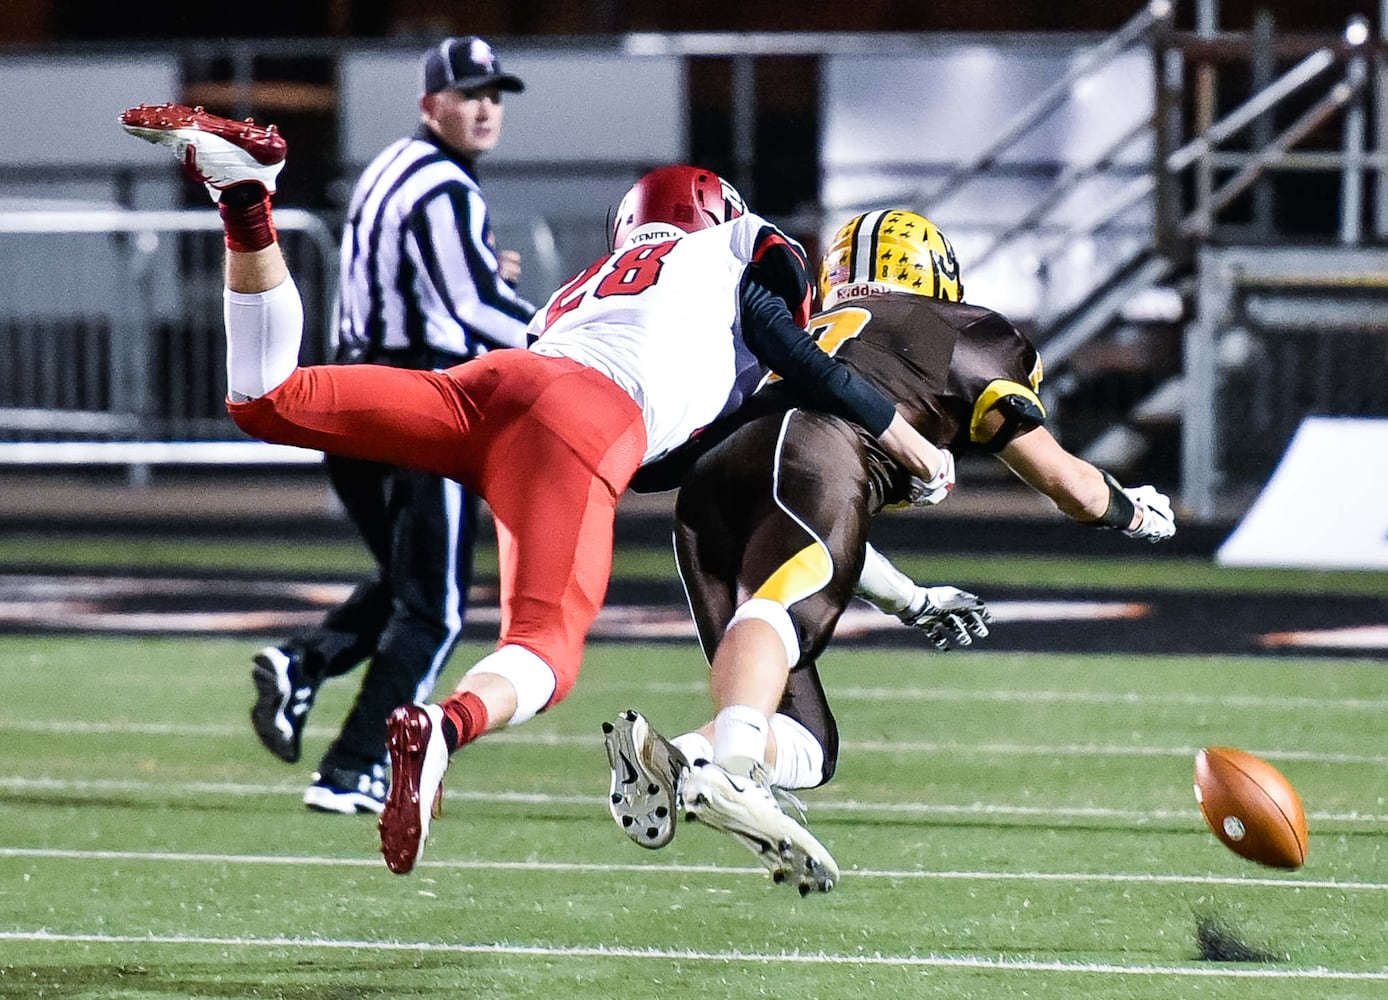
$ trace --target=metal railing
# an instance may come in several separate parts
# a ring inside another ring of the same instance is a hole
[[[0,461],[33,464],[139,464],[200,461],[195,442],[240,443],[240,434],[224,414],[225,352],[222,312],[223,227],[211,211],[133,211],[99,208],[0,211]],[[304,363],[327,357],[337,254],[335,236],[320,218],[303,210],[283,209],[275,213],[279,237],[305,303]],[[279,450],[264,447],[208,449],[203,460],[218,465],[231,453],[243,461],[280,463],[288,457]]]
[[[1351,17],[1340,35],[1278,37],[1263,14],[1246,33],[1213,30],[1215,0],[1200,0],[1196,32],[1175,31],[1172,4],[1156,0],[1026,106],[986,149],[919,191],[924,212],[1006,167],[1008,150],[1048,121],[1075,87],[1137,44],[1151,46],[1157,89],[1152,112],[1084,162],[1061,169],[1052,186],[970,258],[974,269],[997,257],[1033,254],[1041,271],[1080,244],[1121,248],[1135,218],[1151,219],[1153,237],[1098,262],[1090,291],[1071,306],[1037,318],[1035,332],[1053,387],[1078,351],[1120,325],[1125,308],[1141,291],[1160,285],[1199,288],[1183,318],[1185,374],[1181,386],[1180,489],[1188,511],[1201,520],[1226,513],[1267,473],[1301,417],[1321,406],[1349,406],[1344,415],[1379,415],[1385,408],[1380,375],[1342,360],[1388,330],[1383,308],[1388,234],[1388,2],[1380,1],[1380,37],[1374,40],[1365,17]],[[1321,226],[1323,247],[1280,229],[1271,187],[1279,174],[1326,174],[1338,183],[1338,200]],[[1110,196],[1063,222],[1061,208],[1096,175],[1120,182]],[[1155,154],[1151,170],[1127,179],[1111,168],[1133,144],[1153,139]],[[1243,304],[1269,283],[1279,285],[1279,315],[1296,320],[1292,327],[1270,323]],[[1257,448],[1230,446],[1248,432],[1240,400],[1259,410],[1286,410],[1285,419],[1261,421]],[[1226,63],[1248,78],[1249,94],[1232,101],[1219,76]],[[1209,253],[1210,246],[1264,246],[1263,256]],[[1235,260],[1242,276],[1204,275],[1204,268],[1228,268]],[[1272,378],[1268,357],[1287,358],[1290,369]],[[1241,369],[1239,344],[1258,357]],[[1325,372],[1333,372],[1339,390],[1324,392]],[[1314,380],[1293,388],[1293,372]]]
[[[1388,150],[1368,151],[1366,143],[1371,58],[1382,62],[1386,42],[1370,40],[1365,20],[1351,17],[1340,39],[1299,39],[1297,48],[1308,49],[1300,60],[1221,117],[1207,86],[1197,85],[1215,60],[1273,65],[1278,44],[1269,30],[1215,39],[1172,31],[1158,39],[1163,69],[1161,103],[1169,113],[1159,120],[1159,168],[1127,195],[1139,199],[1160,185],[1159,230],[1166,245],[1187,250],[1208,238],[1232,235],[1227,228],[1221,232],[1220,215],[1253,186],[1278,171],[1318,171],[1338,174],[1341,186],[1338,233],[1341,244],[1351,246],[1364,242],[1362,189],[1369,173],[1377,173],[1380,190],[1388,177]],[[1342,115],[1339,149],[1303,150],[1302,143]],[[1185,124],[1178,112],[1192,89],[1196,95],[1194,114],[1198,124],[1205,123],[1192,138],[1185,139]],[[1296,101],[1311,102],[1290,122],[1274,133],[1276,113],[1293,107]],[[1388,239],[1388,217],[1380,213],[1373,224],[1372,239]],[[1242,133],[1249,134],[1248,150],[1229,150],[1220,147]],[[1388,125],[1388,108],[1374,108],[1380,138]],[[1183,199],[1179,189],[1184,176],[1191,177],[1192,196]]]
[[[1266,19],[1248,33],[1170,33],[1160,40],[1164,71],[1158,168],[1151,179],[1157,197],[1159,251],[1194,273],[1194,312],[1183,328],[1180,491],[1187,510],[1201,520],[1239,509],[1267,477],[1304,416],[1382,416],[1388,409],[1380,375],[1362,359],[1380,353],[1388,339],[1385,286],[1388,275],[1388,200],[1388,74],[1384,61],[1388,31],[1375,42],[1363,17],[1349,19],[1341,37],[1276,38]],[[1279,233],[1272,187],[1279,173],[1326,173],[1338,181],[1337,219],[1320,242]],[[1259,85],[1251,96],[1221,116],[1216,103],[1217,74],[1225,64],[1248,68]],[[1276,321],[1253,307],[1276,287]],[[1187,140],[1180,108],[1191,106],[1198,134]],[[1366,212],[1364,189],[1372,178],[1379,197],[1373,212]],[[1379,148],[1369,151],[1367,135],[1371,116]],[[1378,87],[1369,86],[1375,64]],[[1279,76],[1278,61],[1291,63]],[[1244,149],[1227,148],[1241,138]]]
[[[1212,87],[1193,85],[1211,59],[1224,58],[1272,64],[1274,48],[1287,49],[1267,32],[1211,36],[1175,31],[1170,0],[1153,0],[1111,37],[1095,48],[1019,112],[987,147],[917,193],[922,211],[931,215],[934,206],[1005,167],[1007,152],[1049,120],[1081,81],[1092,78],[1135,45],[1151,45],[1159,75],[1154,115],[1137,122],[1087,162],[1064,168],[1047,191],[1012,224],[996,234],[969,259],[973,269],[1007,254],[1028,253],[1044,264],[1063,257],[1077,242],[1094,239],[1139,212],[1155,221],[1155,243],[1108,261],[1108,270],[1094,275],[1090,296],[1056,315],[1038,317],[1038,333],[1049,365],[1058,366],[1087,342],[1106,330],[1133,293],[1190,265],[1203,242],[1231,235],[1221,218],[1239,197],[1274,171],[1319,170],[1339,173],[1343,192],[1339,208],[1338,233],[1344,246],[1362,243],[1361,217],[1366,177],[1376,172],[1378,201],[1372,238],[1388,238],[1388,149],[1371,152],[1366,148],[1371,77],[1378,80],[1378,93],[1388,91],[1383,42],[1373,43],[1363,18],[1350,19],[1342,39],[1320,39],[1298,63],[1219,118]],[[1113,195],[1070,223],[1058,223],[1053,212],[1097,176],[1110,172],[1122,153],[1141,140],[1156,137],[1155,169],[1124,182]],[[1230,151],[1222,146],[1252,126],[1266,126],[1275,113],[1312,93],[1312,104],[1276,135],[1259,135],[1247,151]],[[1345,117],[1339,150],[1305,151],[1297,147],[1340,113]],[[1184,105],[1195,100],[1195,122],[1207,124],[1194,137],[1187,137]],[[1388,109],[1379,106],[1374,114],[1375,132],[1382,142],[1388,127]],[[1206,180],[1189,185],[1194,200],[1182,195],[1185,174]],[[1113,277],[1126,274],[1120,294],[1113,294]],[[1335,68],[1341,75],[1325,84]]]

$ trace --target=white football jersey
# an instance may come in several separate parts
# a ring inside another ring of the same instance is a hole
[[[629,393],[642,409],[647,435],[646,463],[655,460],[686,441],[701,428],[738,405],[767,372],[742,341],[738,292],[744,271],[757,254],[771,244],[781,242],[800,247],[760,216],[747,214],[729,222],[672,239],[632,240],[561,287],[531,320],[530,333],[540,338],[529,349],[546,355],[566,357],[604,373]]]

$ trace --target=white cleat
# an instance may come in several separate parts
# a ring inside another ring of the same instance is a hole
[[[214,202],[220,201],[222,191],[239,183],[258,182],[268,193],[274,193],[276,177],[284,166],[288,145],[274,126],[258,126],[252,120],[238,121],[210,114],[202,108],[170,104],[137,106],[122,113],[119,120],[127,132],[148,142],[169,148],[191,176],[205,184]]]
[[[688,767],[685,757],[675,746],[654,730],[641,714],[633,710],[627,710],[610,723],[601,724],[611,771],[609,807],[614,819],[631,841],[644,848],[661,849],[673,839],[679,807],[680,789]]]
[[[388,718],[387,739],[391,770],[391,782],[378,825],[382,853],[389,869],[397,874],[407,874],[417,864],[428,836],[431,818],[438,814],[442,795],[442,781],[450,760],[441,726],[443,715],[440,705],[411,705],[397,706]]]
[[[690,769],[683,786],[682,799],[687,818],[728,834],[754,852],[777,884],[794,884],[803,897],[812,891],[829,892],[839,879],[839,870],[831,855],[809,831],[782,810],[760,767],[752,766],[753,777],[736,774],[721,766],[705,761],[696,761]]]

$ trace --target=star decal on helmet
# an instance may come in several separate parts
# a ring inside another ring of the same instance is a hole
[[[839,228],[830,241],[820,273],[821,301],[830,308],[840,301],[846,287],[853,296],[894,291],[907,292],[954,302],[964,301],[959,262],[948,240],[931,221],[909,210],[887,209],[860,214]]]

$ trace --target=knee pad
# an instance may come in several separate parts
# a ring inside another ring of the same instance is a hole
[[[729,621],[728,630],[742,620],[756,619],[766,622],[775,630],[785,649],[788,666],[794,668],[800,658],[799,640],[795,626],[785,607],[779,603],[767,598],[752,598],[741,605]]]
[[[516,691],[517,703],[516,711],[508,725],[515,726],[528,721],[547,705],[555,690],[556,680],[553,669],[535,653],[524,647],[516,645],[505,645],[479,661],[467,673],[492,673],[506,678]]]

